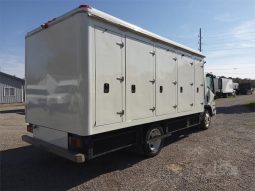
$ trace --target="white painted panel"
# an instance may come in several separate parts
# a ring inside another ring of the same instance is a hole
[[[178,58],[178,112],[182,112],[192,110],[194,106],[194,62],[191,57],[187,56],[180,55]]]
[[[127,37],[126,40],[126,109],[127,111],[126,116],[127,120],[131,120],[150,117],[154,116],[154,111],[150,110],[154,107],[154,97],[155,83],[151,83],[150,81],[154,80],[154,55],[152,54],[153,50],[153,45],[131,38]],[[132,85],[135,86],[135,91],[133,94],[131,91]]]
[[[158,47],[156,49],[156,114],[158,115],[162,115],[176,112],[177,92],[177,68],[176,55],[175,53],[164,48]]]
[[[196,109],[202,111],[204,107],[204,66],[202,61],[195,60],[195,92],[195,105]]]
[[[123,115],[117,113],[123,111],[122,102],[122,94],[123,86],[124,82],[117,79],[123,77],[122,70],[122,51],[123,47],[118,43],[122,43],[122,39],[121,35],[111,31],[98,28],[95,29],[96,53],[96,125],[102,125],[115,123],[122,122]]]
[[[60,131],[44,127],[40,126],[37,126],[37,128],[34,128],[33,132],[33,136],[38,139],[45,141],[54,145],[59,146],[63,148],[68,149],[68,136],[67,132]]]

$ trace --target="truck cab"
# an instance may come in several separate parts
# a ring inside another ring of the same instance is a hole
[[[216,114],[215,97],[215,82],[214,84],[216,77],[216,76],[212,74],[207,73],[206,75],[205,86],[206,84],[205,89],[205,108],[207,108],[211,113],[211,115],[215,115]]]

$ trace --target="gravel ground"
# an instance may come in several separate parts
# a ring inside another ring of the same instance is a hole
[[[20,138],[21,134],[26,134],[26,130],[24,120],[24,114],[21,110],[10,112],[0,113],[0,139],[1,185],[0,189],[5,190],[17,189],[30,190],[68,190],[144,190],[232,190],[255,190],[255,112],[244,105],[251,101],[255,101],[255,95],[250,95],[217,100],[217,115],[213,120],[211,128],[205,131],[201,131],[196,128],[189,129],[167,139],[165,146],[159,155],[153,158],[144,158],[128,150],[117,152],[92,160],[85,164],[76,164],[23,143]]]

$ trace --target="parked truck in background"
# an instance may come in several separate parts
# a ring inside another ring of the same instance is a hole
[[[231,79],[221,77],[217,77],[215,80],[216,84],[215,82],[216,86],[215,84],[216,90],[216,96],[218,97],[222,97],[226,98],[226,97],[235,95],[235,90],[233,88],[233,80]]]
[[[26,98],[26,114],[27,130],[32,134],[22,136],[23,140],[33,145],[38,146],[65,158],[80,163],[104,154],[128,147],[138,147],[146,156],[154,156],[159,153],[163,145],[163,140],[175,132],[193,126],[199,126],[203,129],[209,128],[212,116],[216,113],[214,98],[214,78],[211,74],[204,75],[204,55],[199,52],[145,30],[100,11],[86,5],[82,5],[66,14],[42,25],[26,35],[26,62],[25,73],[27,90],[32,87],[38,91],[27,91]]]
[[[239,87],[239,83],[234,83],[233,81],[233,88],[235,92],[235,94],[237,94]]]
[[[248,83],[240,83],[239,86],[238,90],[238,94],[242,95],[246,95],[254,93],[253,92],[253,88],[251,83],[247,82]]]

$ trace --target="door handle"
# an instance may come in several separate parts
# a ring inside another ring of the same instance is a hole
[[[153,57],[155,55],[155,51],[151,51],[149,52]]]
[[[117,42],[116,44],[120,46],[120,48],[123,48],[124,46],[124,42]]]
[[[177,105],[174,105],[173,108],[177,108]]]
[[[191,103],[190,106],[193,106],[195,104]]]
[[[177,58],[175,57],[172,59],[175,61],[177,61]]]
[[[124,115],[124,110],[120,110],[122,111],[115,113],[121,116]]]
[[[193,83],[190,83],[191,86],[193,86]]]
[[[125,81],[124,80],[124,76],[121,77],[115,78],[121,82]]]
[[[155,83],[155,79],[148,81],[151,82],[153,85]]]
[[[153,107],[149,110],[154,111],[155,111],[155,109],[157,108]]]
[[[177,81],[172,82],[175,86],[177,83]]]

